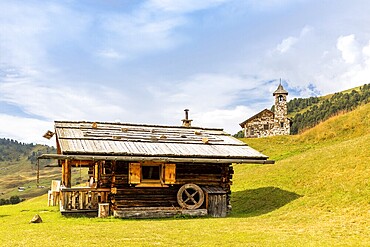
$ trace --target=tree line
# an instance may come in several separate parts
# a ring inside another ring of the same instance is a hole
[[[24,155],[28,155],[30,151],[34,148],[35,145],[31,143],[32,144],[26,144],[12,139],[4,138],[0,138],[0,162],[3,161],[19,161],[20,157]]]
[[[44,153],[56,153],[56,148],[44,145],[36,145],[32,143],[28,144],[16,141],[16,140],[5,138],[0,138],[0,162],[7,161],[19,161],[22,157],[26,156],[29,161],[33,164],[36,164],[37,160],[37,157]]]
[[[26,199],[22,199],[18,196],[12,196],[8,199],[6,199],[0,198],[0,206],[2,205],[17,204],[25,200]]]
[[[331,117],[343,112],[347,112],[353,110],[360,105],[369,103],[370,99],[370,84],[366,84],[361,87],[359,91],[353,90],[348,93],[341,93],[343,92],[336,93],[329,98],[324,99],[315,97],[313,97],[306,99],[294,99],[288,102],[288,113],[290,110],[290,113],[297,112],[292,119],[291,134],[297,134],[308,128],[313,127],[319,123],[326,120]],[[304,110],[308,109],[302,113],[300,111]]]

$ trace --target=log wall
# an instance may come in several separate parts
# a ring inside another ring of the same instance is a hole
[[[177,200],[177,193],[180,187],[185,184],[192,183],[202,187],[215,187],[222,188],[226,193],[221,200],[226,202],[227,213],[231,210],[230,199],[230,189],[233,170],[231,164],[208,164],[176,163],[176,182],[172,185],[164,185],[164,187],[142,187],[129,184],[129,166],[128,162],[116,161],[105,161],[103,165],[103,171],[98,182],[100,188],[111,188],[113,193],[111,193],[110,198],[113,210],[134,207],[179,207]],[[206,208],[207,206],[205,202],[201,208]],[[218,198],[210,200],[216,200]]]

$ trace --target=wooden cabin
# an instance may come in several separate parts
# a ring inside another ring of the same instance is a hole
[[[124,123],[55,121],[57,154],[44,154],[38,158],[43,159],[57,159],[62,171],[60,198],[60,208],[63,215],[71,214],[112,215],[116,217],[129,218],[165,217],[179,215],[225,217],[231,210],[230,199],[233,170],[232,163],[274,163],[268,157],[258,152],[242,142],[232,137],[220,129],[192,127],[190,121],[185,118],[183,126],[167,126],[128,124]],[[89,169],[89,182],[87,186],[71,187],[71,167],[84,167]]]

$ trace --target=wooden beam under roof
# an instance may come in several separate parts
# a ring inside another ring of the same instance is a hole
[[[185,162],[192,163],[234,163],[255,164],[274,164],[275,162],[274,160],[270,160],[253,158],[249,159],[241,158],[212,158],[190,157],[185,158],[177,157],[168,157],[146,156],[113,156],[91,155],[72,155],[50,154],[44,154],[40,156],[39,155],[38,159],[55,159],[62,160],[60,159],[77,160],[104,160],[127,161],[131,161],[129,162],[138,161],[144,161],[167,162],[176,162],[181,163]]]

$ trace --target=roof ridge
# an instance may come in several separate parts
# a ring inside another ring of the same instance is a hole
[[[224,129],[222,128],[213,128],[199,127],[193,126],[189,127],[185,127],[180,125],[179,126],[171,125],[148,124],[140,124],[130,123],[114,122],[94,121],[77,121],[59,120],[55,120],[54,123],[56,124],[60,123],[61,124],[71,123],[72,124],[91,124],[95,123],[97,124],[116,125],[127,126],[144,127],[148,127],[167,128],[173,128],[180,129],[193,130],[191,129],[202,130],[220,131],[224,131]]]

